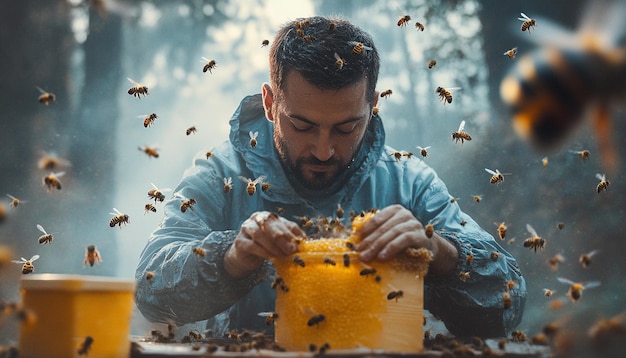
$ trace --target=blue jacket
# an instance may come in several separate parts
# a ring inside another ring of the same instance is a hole
[[[443,320],[449,330],[455,335],[505,336],[521,322],[526,295],[526,285],[515,259],[471,218],[461,210],[433,169],[416,157],[396,161],[391,154],[396,150],[385,145],[385,135],[381,119],[377,116],[372,119],[362,145],[343,182],[323,193],[311,193],[290,182],[284,171],[274,148],[272,123],[265,118],[260,94],[245,97],[231,119],[230,140],[213,150],[213,155],[207,159],[206,153],[199,153],[175,190],[175,194],[194,199],[198,203],[184,213],[180,209],[181,199],[175,196],[166,202],[164,220],[151,236],[141,255],[136,272],[136,305],[148,320],[160,322],[172,321],[180,325],[210,319],[221,329],[242,329],[265,330],[264,317],[257,316],[259,312],[274,311],[275,292],[269,287],[274,271],[269,261],[247,278],[236,280],[230,279],[223,269],[223,258],[238,232],[241,224],[255,211],[284,209],[284,216],[295,221],[301,216],[316,217],[334,216],[339,202],[346,212],[382,208],[392,204],[400,204],[409,209],[424,224],[432,222],[440,235],[451,241],[458,248],[459,258],[455,272],[445,276],[426,275],[424,308]],[[238,176],[253,179],[263,175],[271,186],[266,192],[259,190],[251,197],[246,190],[246,185]],[[502,294],[509,279],[518,284],[510,292],[512,306],[504,310]],[[259,131],[256,149],[250,146],[249,131]],[[223,190],[225,178],[232,177],[233,189],[227,193]],[[205,250],[206,256],[194,255],[193,249],[199,247]],[[469,272],[469,278],[465,282],[459,278],[460,272]],[[470,252],[475,258],[470,265],[465,258]],[[147,271],[155,275],[149,280],[145,279]],[[492,258],[493,251],[500,253],[497,259]]]

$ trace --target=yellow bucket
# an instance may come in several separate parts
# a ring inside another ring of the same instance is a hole
[[[19,346],[20,357],[130,357],[130,342],[129,338],[135,280],[96,276],[52,274],[33,274],[23,276],[21,280],[21,289],[22,301],[26,316],[21,324]]]

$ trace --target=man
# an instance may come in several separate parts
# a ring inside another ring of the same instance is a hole
[[[409,247],[425,247],[434,254],[425,282],[425,308],[443,320],[449,330],[456,335],[504,336],[520,322],[526,295],[526,286],[515,260],[451,200],[444,184],[424,162],[414,157],[396,160],[392,148],[385,146],[385,136],[381,118],[373,113],[378,99],[376,88],[380,59],[371,37],[345,20],[313,17],[284,25],[278,32],[270,52],[270,84],[263,84],[262,94],[246,97],[231,119],[230,140],[208,155],[198,156],[176,189],[176,197],[166,204],[164,221],[151,237],[141,256],[136,275],[137,280],[136,303],[149,320],[182,324],[209,319],[222,329],[266,330],[261,312],[274,311],[275,292],[270,287],[274,272],[268,258],[293,254],[297,249],[293,241],[306,233],[293,221],[302,216],[315,217],[333,216],[339,205],[347,212],[381,209],[362,229],[362,242],[356,247],[363,261],[388,260]],[[517,284],[509,291],[512,307],[504,309],[502,294],[510,280]],[[197,203],[183,213],[180,209],[181,198],[193,198]],[[430,238],[425,235],[424,225],[435,223],[438,231]],[[235,178],[231,191],[224,187],[229,178]],[[258,179],[270,186],[267,190],[259,190]],[[352,51],[357,42],[364,44],[362,52]],[[267,214],[281,211],[281,217]]]

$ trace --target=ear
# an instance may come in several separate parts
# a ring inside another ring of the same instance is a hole
[[[379,91],[375,91],[375,97],[374,95],[373,106],[371,107],[376,107],[379,99],[380,95]]]
[[[274,121],[274,117],[272,112],[273,102],[274,102],[273,97],[273,93],[271,87],[268,83],[264,83],[262,87],[262,96],[264,109],[266,117],[269,121]]]

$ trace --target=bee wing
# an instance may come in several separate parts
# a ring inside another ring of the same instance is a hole
[[[522,12],[522,13],[519,14],[523,17],[518,17],[518,20],[522,21],[531,20],[526,14]]]
[[[66,172],[56,172],[54,173],[51,174],[55,176],[58,178],[66,174],[64,173]]]
[[[462,87],[449,87],[451,88],[446,88],[449,92],[453,91],[457,91],[462,89]]]
[[[203,62],[210,62],[211,60],[203,56],[202,57]]]
[[[605,182],[606,178],[605,174],[596,173],[595,176],[598,179]]]
[[[10,194],[6,194],[8,197],[14,200],[16,200],[18,199]]]
[[[239,179],[247,184],[251,182],[252,182],[252,180],[248,178],[244,177],[240,175],[238,177]]]
[[[259,311],[258,316],[264,317],[267,317],[274,314],[274,312],[260,312]]]
[[[34,255],[34,257],[33,255],[29,261],[32,262],[40,258],[40,256],[38,255]]]
[[[114,212],[110,212],[111,215],[115,215],[122,214],[118,209],[114,208],[113,209]]]
[[[587,254],[590,257],[592,257],[599,253],[601,251],[598,249],[594,249],[596,250],[593,250]]]
[[[526,227],[528,232],[535,237],[538,237],[538,235],[534,228],[529,224],[527,224]]]
[[[227,177],[229,178],[224,177],[226,178],[223,178],[224,184],[232,184],[232,177]]]
[[[584,289],[588,289],[600,286],[601,284],[601,282],[599,281],[590,281],[592,282],[587,282],[583,284]]]
[[[561,277],[557,277],[557,280],[562,283],[564,283],[569,285],[573,285],[576,283],[566,278]]]
[[[255,184],[265,181],[266,177],[267,176],[261,176],[257,178],[252,182]]]
[[[359,44],[359,42],[355,41],[347,41],[348,44],[352,46],[355,46]]]
[[[511,49],[504,52],[503,55],[507,55],[511,52],[517,51],[517,47],[515,47]]]
[[[250,130],[249,135],[251,139],[256,139],[258,136],[258,131],[253,132],[251,131]]]
[[[461,121],[461,122],[458,129],[459,132],[463,131],[463,130],[465,126],[465,120]]]
[[[486,168],[485,167],[485,171],[489,173],[489,174],[496,175],[497,173],[490,169]]]
[[[21,260],[11,260],[11,262],[19,264],[22,264],[26,262],[27,260],[22,257]]]
[[[41,92],[43,94],[47,93],[47,92],[38,86],[35,86],[39,92]]]
[[[38,224],[36,226],[38,230],[47,235],[47,233],[43,227],[42,225]]]
[[[338,60],[342,60],[340,56],[339,57],[338,53],[335,52],[334,55],[335,59]]]
[[[138,82],[129,77],[126,78],[133,84],[137,86],[141,86]]]

